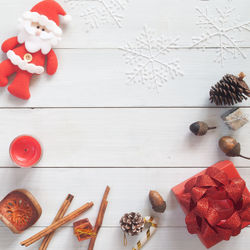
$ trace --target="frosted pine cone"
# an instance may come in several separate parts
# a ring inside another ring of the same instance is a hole
[[[144,225],[144,218],[140,215],[142,214],[132,212],[131,213],[127,213],[121,218],[120,222],[121,228],[124,232],[130,234],[128,235],[133,236],[138,234],[143,231]]]

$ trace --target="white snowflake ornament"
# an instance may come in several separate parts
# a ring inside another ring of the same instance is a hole
[[[88,32],[94,29],[99,28],[105,24],[109,23],[114,25],[121,29],[123,17],[122,13],[125,9],[129,1],[130,0],[63,0],[69,5],[72,10],[74,9],[79,12],[81,17],[86,25],[86,31]]]
[[[183,74],[181,70],[180,64],[178,59],[168,59],[167,55],[170,54],[172,49],[176,48],[179,38],[170,38],[168,39],[163,36],[156,38],[154,32],[148,28],[144,27],[143,31],[136,40],[135,44],[128,43],[125,47],[121,49],[124,52],[125,62],[131,66],[131,71],[127,73],[128,79],[128,83],[145,85],[149,88],[157,90],[165,84],[169,79],[169,78],[174,79],[179,76],[182,76]]]
[[[232,8],[227,8],[223,11],[217,8],[216,11],[217,14],[214,16],[208,14],[208,10],[206,8],[204,11],[197,7],[198,18],[199,18],[197,25],[204,31],[201,35],[197,37],[193,37],[193,47],[200,47],[204,49],[208,47],[212,44],[215,44],[218,49],[216,52],[216,56],[215,61],[223,66],[226,59],[230,58],[235,58],[239,57],[246,58],[246,56],[240,46],[242,41],[238,40],[239,32],[250,32],[250,21],[243,22],[239,20],[239,18],[235,16],[235,10]]]

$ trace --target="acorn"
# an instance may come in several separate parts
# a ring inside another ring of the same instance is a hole
[[[238,143],[233,137],[227,136],[223,136],[219,141],[219,146],[220,148],[227,156],[232,157],[240,157],[246,159],[250,159],[249,157],[242,156],[240,152],[241,152],[241,147],[240,143]]]
[[[190,125],[190,131],[194,134],[198,136],[202,136],[206,134],[208,130],[216,129],[216,127],[209,127],[206,122],[198,121]]]
[[[152,207],[152,209],[156,212],[160,213],[164,213],[166,209],[166,203],[163,199],[161,195],[156,191],[152,191],[152,189],[149,193],[149,199],[151,203]]]

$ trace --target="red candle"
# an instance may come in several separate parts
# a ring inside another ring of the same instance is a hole
[[[12,161],[17,165],[21,167],[31,167],[38,163],[41,157],[42,152],[40,144],[36,139],[30,136],[25,135],[21,135],[23,136],[16,137],[13,141],[10,146],[10,150],[9,150]]]

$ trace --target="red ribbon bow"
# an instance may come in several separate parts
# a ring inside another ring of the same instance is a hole
[[[179,198],[181,203],[188,211],[188,213],[185,220],[189,233],[194,234],[200,234],[203,239],[206,239],[206,245],[211,245],[222,240],[229,240],[231,236],[237,236],[241,231],[243,221],[250,221],[250,196],[248,192],[245,192],[246,185],[244,180],[240,178],[229,179],[226,173],[214,167],[211,167],[207,169],[205,174],[191,179],[185,184],[185,191]]]

